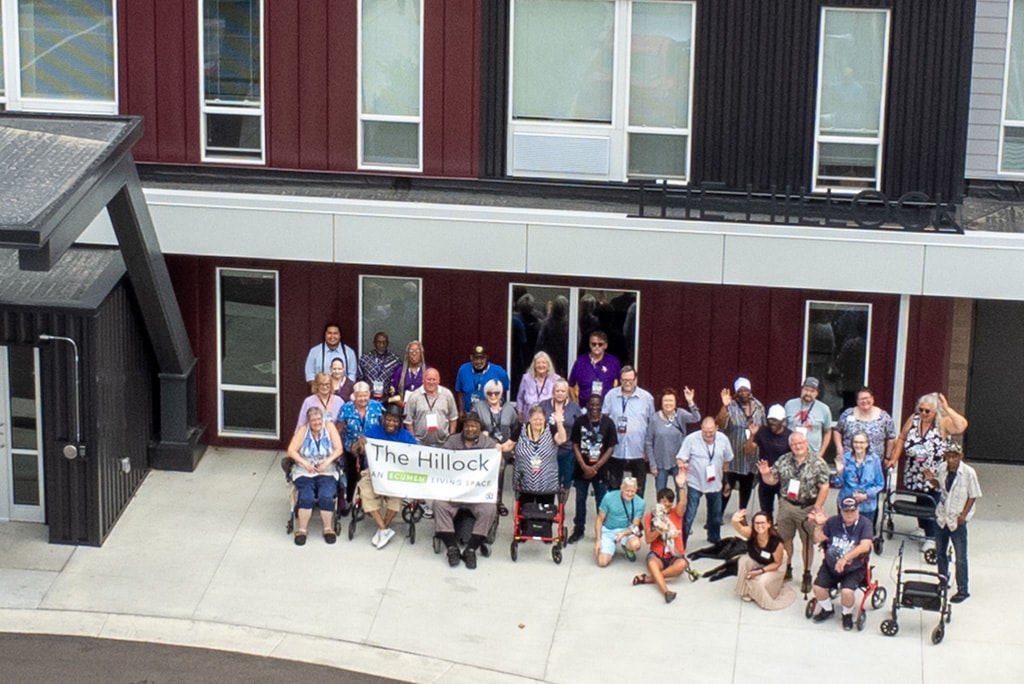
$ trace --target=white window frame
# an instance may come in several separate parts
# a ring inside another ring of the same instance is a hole
[[[867,385],[870,371],[873,305],[867,302],[828,300],[806,300],[803,327],[803,337],[801,367],[802,371],[801,376],[796,382],[801,382],[809,375],[813,376],[815,372],[808,365],[809,357],[811,308],[838,310],[850,308],[861,308],[866,309],[866,318],[864,357],[864,373],[858,387]],[[822,382],[819,399],[823,398],[826,390],[824,386],[825,378],[819,376],[818,380]],[[833,355],[837,355],[839,350],[834,348]]]
[[[277,270],[219,267],[216,270],[216,323],[218,430],[219,436],[271,440],[278,440],[281,434],[280,385],[281,380],[280,365],[280,274]],[[263,386],[232,384],[223,382],[222,352],[224,339],[222,326],[223,314],[223,302],[221,288],[221,280],[224,273],[271,274],[274,280],[275,304],[274,336],[275,344],[275,384],[271,387]],[[224,395],[226,391],[237,392],[246,392],[256,394],[273,394],[275,398],[275,420],[274,433],[247,432],[224,427]]]
[[[607,123],[591,123],[548,120],[513,119],[515,15],[514,3],[522,0],[514,0],[510,13],[509,64],[507,103],[508,119],[506,172],[508,176],[625,182],[631,179],[659,179],[671,184],[685,185],[689,180],[692,157],[692,125],[694,94],[694,69],[697,15],[697,3],[693,1],[671,3],[691,7],[690,39],[690,56],[687,111],[687,126],[683,128],[645,127],[629,125],[629,112],[631,69],[632,9],[636,2],[659,4],[667,0],[614,0],[614,47],[613,51],[611,121]],[[516,147],[516,136],[524,134],[562,140],[574,138],[584,141],[606,141],[608,145],[608,172],[534,171],[518,170],[514,154]],[[669,135],[686,138],[685,172],[683,176],[666,178],[656,174],[629,174],[629,137],[631,133]]]
[[[835,194],[856,194],[866,189],[880,190],[883,171],[882,164],[885,135],[885,123],[889,70],[892,16],[890,9],[861,8],[851,7],[826,7],[821,8],[819,31],[818,55],[812,172],[812,192],[824,192],[828,190]],[[874,137],[857,137],[821,134],[822,85],[825,60],[826,34],[825,35],[826,19],[828,12],[859,12],[882,13],[886,16],[884,51],[882,65],[882,80],[879,101],[879,126],[878,135]],[[830,184],[819,178],[819,161],[821,145],[830,143],[861,145],[865,146],[874,145],[876,149],[874,185],[870,187],[846,186]]]
[[[230,103],[206,102],[206,81],[204,68],[205,58],[205,34],[204,7],[206,0],[198,0],[199,97],[200,109],[200,141],[201,158],[202,162],[260,165],[266,165],[266,90],[265,67],[266,60],[265,45],[265,9],[264,0],[259,0],[260,23],[259,32],[260,58],[260,99],[256,102]],[[260,127],[260,151],[258,159],[254,154],[240,151],[233,154],[228,150],[216,149],[211,151],[207,146],[207,115],[221,115],[259,117]]]
[[[419,73],[418,77],[419,89],[418,116],[408,116],[377,114],[369,114],[364,111],[363,94],[363,33],[362,29],[364,0],[359,0],[357,6],[357,111],[358,117],[357,148],[358,170],[365,170],[423,172],[423,115],[424,93],[424,35],[425,13],[423,0],[412,0],[419,3],[419,54],[418,59]],[[384,164],[364,161],[365,122],[417,124],[417,161],[416,165],[404,164]]]
[[[4,72],[4,93],[0,95],[0,110],[34,112],[76,114],[115,115],[119,112],[118,30],[118,12],[116,0],[106,0],[111,5],[112,15],[112,42],[111,46],[113,83],[113,100],[108,101],[71,99],[59,99],[32,97],[21,97],[21,76],[20,31],[18,9],[18,0],[0,0],[0,30],[3,34],[2,68]]]
[[[1005,59],[1001,99],[1000,120],[997,169],[1000,174],[1015,176],[1024,176],[1024,168],[1018,169],[1004,169],[1004,153],[1006,141],[1006,132],[1008,128],[1020,129],[1024,134],[1024,120],[1008,118],[1007,112],[1009,99],[1010,74],[1012,58],[1014,52],[1013,39],[1015,6],[1023,0],[1010,0],[1008,9]],[[1023,60],[1024,58],[1024,43],[1019,48]],[[1020,95],[1024,98],[1024,92]]]
[[[390,276],[367,274],[360,274],[359,279],[359,288],[358,292],[359,302],[359,356],[371,350],[373,337],[380,329],[389,335],[389,340],[395,348],[404,348],[407,343],[413,340],[422,340],[423,302],[423,279],[419,277]],[[371,330],[364,326],[365,317],[364,304],[365,283],[368,279],[373,280],[389,280],[407,282],[415,282],[417,286],[417,297],[418,317],[415,336],[409,340],[396,340],[400,344],[394,345],[395,339],[391,330],[377,326]],[[365,341],[369,335],[369,346]]]

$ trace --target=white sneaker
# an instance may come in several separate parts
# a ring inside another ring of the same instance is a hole
[[[380,531],[380,540],[376,547],[381,550],[395,535],[395,531],[389,528]]]
[[[424,500],[421,504],[423,509],[423,517],[429,519],[433,519],[433,514],[432,507],[429,501]]]
[[[934,550],[936,547],[936,542],[932,539],[925,539],[921,546],[921,551],[926,552],[930,550]]]
[[[379,527],[374,534],[371,539],[371,544],[378,548],[380,543],[381,533],[382,531]]]

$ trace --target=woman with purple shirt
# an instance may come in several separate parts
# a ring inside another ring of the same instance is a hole
[[[542,351],[536,353],[528,370],[522,377],[517,396],[516,407],[521,422],[525,422],[525,418],[532,407],[539,404],[545,400],[551,398],[554,384],[559,377],[555,372],[549,355]]]

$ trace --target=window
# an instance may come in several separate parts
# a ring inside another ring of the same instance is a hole
[[[830,188],[834,191],[855,193],[865,189],[880,189],[889,34],[889,12],[885,10],[823,8],[819,47],[817,109],[815,134],[813,190],[818,191]]]
[[[201,64],[201,120],[203,161],[264,163],[264,122],[262,40],[262,0],[200,0],[202,4],[202,20],[200,28]]]
[[[218,303],[218,334],[219,432],[223,435],[276,439],[279,434],[279,419],[278,332],[279,326],[277,273],[269,271],[218,269],[217,291]]]
[[[389,337],[390,349],[401,357],[402,351],[410,341],[421,339],[422,283],[421,278],[370,276],[360,276],[360,355],[373,348],[373,338],[377,331],[384,331]]]
[[[1006,173],[1024,173],[1024,0],[1013,0],[1009,25],[1003,108],[999,162],[1000,171]]]
[[[612,290],[588,288],[511,284],[510,288],[509,317],[509,367],[514,397],[522,376],[528,369],[535,353],[544,351],[551,357],[554,370],[566,379],[576,358],[589,353],[589,334],[595,330],[603,330],[609,336],[608,353],[613,354],[624,365],[636,365],[636,353],[639,292],[630,290]]]
[[[867,383],[870,346],[871,304],[839,302],[807,301],[805,313],[804,377],[811,376],[817,378],[820,383],[818,399],[828,405],[836,418],[845,409],[855,405],[857,391]]]
[[[695,3],[646,0],[515,0],[512,19],[511,86],[508,175],[619,181],[635,178],[655,178],[685,182],[689,174],[691,101]]]
[[[117,113],[116,90],[116,37],[113,0],[0,0],[0,107],[11,110],[109,114]]]
[[[361,0],[359,7],[359,165],[361,169],[391,169],[422,170],[422,0]]]

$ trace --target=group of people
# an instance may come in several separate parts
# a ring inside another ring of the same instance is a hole
[[[853,589],[862,579],[888,468],[898,467],[900,487],[936,507],[937,516],[919,519],[924,545],[936,547],[940,573],[948,574],[948,544],[956,549],[957,603],[969,595],[965,528],[980,492],[975,471],[964,463],[954,436],[964,433],[968,423],[939,392],[923,396],[899,433],[889,413],[875,405],[870,387],[856,392],[856,403],[834,420],[829,406],[818,399],[819,380],[807,376],[796,397],[767,407],[753,395],[751,380],[741,376],[720,392],[721,409],[702,416],[693,389],[664,387],[656,397],[640,386],[637,370],[608,354],[608,335],[595,329],[588,336],[589,353],[581,354],[563,379],[546,351],[536,352],[511,397],[508,372],[490,361],[485,347],[476,345],[456,375],[454,392],[441,385],[440,372],[425,363],[422,344],[411,341],[402,360],[389,351],[387,334],[376,333],[372,350],[359,357],[341,341],[340,327],[328,325],[322,343],[311,349],[305,370],[313,392],[304,404],[289,448],[299,501],[296,544],[304,543],[314,500],[322,509],[342,475],[332,464],[344,462],[345,501],[350,502],[357,481],[362,504],[379,526],[372,542],[381,549],[393,535],[389,524],[402,503],[375,497],[362,452],[366,436],[455,449],[497,448],[502,454],[496,505],[431,501],[436,535],[446,547],[448,564],[476,568],[477,554],[496,518],[510,512],[502,497],[506,465],[513,465],[515,492],[550,493],[565,503],[575,488],[575,510],[568,545],[586,537],[587,509],[592,496],[595,517],[594,556],[598,567],[608,566],[619,549],[632,561],[646,543],[648,572],[635,576],[634,584],[656,584],[668,603],[676,597],[664,581],[692,570],[684,554],[702,501],[705,505],[707,541],[720,542],[722,517],[735,489],[739,501],[731,525],[747,542],[747,553],[740,566],[736,592],[766,608],[782,608],[796,597],[786,584],[792,579],[796,535],[801,538],[801,592],[819,594],[819,621],[832,614],[827,589],[840,584],[845,627]],[[462,549],[455,533],[455,515],[464,508],[474,517],[472,534]],[[823,568],[813,581],[814,547],[824,542],[827,549]],[[648,474],[654,477],[656,505],[645,512],[645,486]],[[830,489],[838,488],[838,515],[829,517],[824,510]],[[825,459],[830,445],[835,448],[835,475]],[[324,537],[331,544],[335,538],[325,514]],[[756,488],[759,512],[747,514]]]

